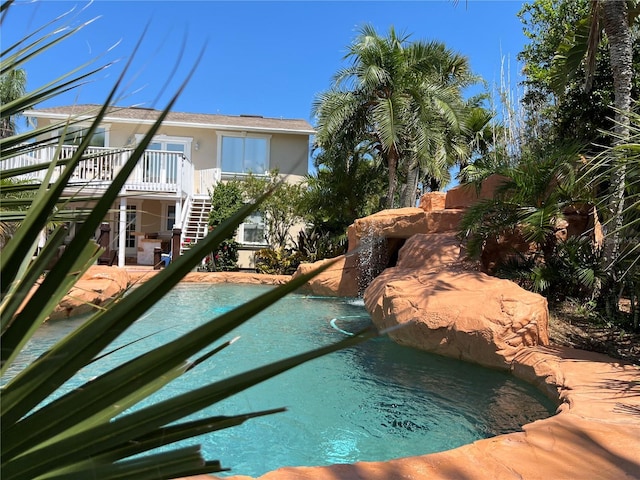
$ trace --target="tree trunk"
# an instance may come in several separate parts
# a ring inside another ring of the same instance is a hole
[[[410,165],[407,175],[406,184],[401,201],[401,207],[416,207],[416,192],[418,183],[419,171],[419,165]]]
[[[620,144],[628,142],[630,121],[629,114],[631,101],[632,69],[632,40],[628,20],[627,1],[600,1],[605,31],[609,42],[610,60],[614,82],[615,116],[616,124],[614,128],[616,136],[615,143]],[[615,151],[611,176],[611,187],[608,207],[610,218],[608,224],[608,234],[605,238],[603,253],[603,267],[610,273],[611,281],[616,282],[615,265],[618,256],[621,239],[621,234],[620,230],[623,224],[624,199],[626,176],[626,168],[624,158]]]
[[[390,209],[394,208],[394,204],[396,189],[397,177],[398,155],[397,151],[392,148],[389,152],[387,156],[388,178],[389,183],[388,187],[388,191],[386,204],[386,208]]]

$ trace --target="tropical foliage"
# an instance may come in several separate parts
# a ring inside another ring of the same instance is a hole
[[[614,141],[614,146],[608,148],[588,162],[584,170],[584,179],[592,190],[603,192],[597,199],[597,206],[602,218],[607,237],[617,237],[615,256],[605,250],[601,254],[600,268],[605,272],[613,292],[614,306],[604,296],[603,306],[609,316],[616,316],[617,301],[623,295],[630,300],[632,321],[634,329],[638,330],[640,314],[640,114],[631,112],[629,116],[629,137],[621,144],[619,138]],[[623,183],[620,189],[602,189],[603,184],[617,176],[622,168],[624,172]],[[615,200],[620,202],[620,210],[618,215],[611,208],[613,196],[617,196]]]
[[[98,111],[86,113],[93,119],[87,135],[71,158],[54,158],[52,162],[21,169],[1,169],[1,179],[10,179],[35,170],[45,170],[48,174],[43,184],[16,184],[15,192],[32,192],[24,210],[0,211],[0,221],[20,222],[0,257],[1,374],[2,378],[0,422],[1,428],[0,460],[3,479],[169,478],[221,471],[220,462],[202,458],[198,446],[170,449],[157,454],[150,451],[177,441],[237,425],[253,417],[273,413],[277,410],[185,421],[187,416],[305,361],[372,336],[372,331],[351,337],[338,344],[325,347],[243,373],[145,407],[135,407],[141,400],[229,345],[224,338],[233,329],[309,279],[309,275],[275,289],[252,301],[209,321],[169,343],[148,351],[66,393],[60,388],[84,366],[97,361],[113,341],[234,231],[245,217],[259,207],[259,202],[241,207],[200,242],[151,279],[97,312],[38,358],[27,362],[19,358],[24,346],[79,277],[95,262],[102,250],[91,240],[94,232],[118,196],[121,189],[188,80],[173,97],[140,142],[104,194],[92,198],[95,204],[58,261],[44,276],[45,268],[64,240],[64,228],[55,226],[39,256],[33,257],[39,233],[65,212],[63,193],[75,167],[84,158],[90,137],[119,93],[125,72],[121,74]],[[28,60],[42,51],[51,48],[78,29],[64,29],[64,15],[31,36],[1,52],[0,70],[3,74],[28,66]],[[74,73],[52,81],[3,106],[0,116],[4,121],[39,102],[76,87],[100,69],[100,65],[88,73]],[[0,139],[0,161],[29,153],[43,135],[64,127],[64,123]],[[3,30],[11,18],[7,1],[0,6]],[[61,139],[46,140],[56,145]]]
[[[386,187],[384,167],[372,155],[369,149],[364,144],[356,145],[357,139],[344,139],[340,142],[334,142],[325,149],[317,149],[314,159],[317,170],[306,178],[308,187],[303,199],[302,208],[306,221],[312,226],[307,229],[307,236],[298,242],[307,247],[313,244],[316,251],[323,252],[319,258],[330,258],[344,252],[347,227],[355,220],[374,213],[382,208]]]
[[[8,71],[0,75],[0,109],[24,96],[26,88],[26,73],[24,69],[17,69]],[[16,121],[19,114],[4,117],[0,123],[0,138],[5,138],[15,134],[17,129]]]
[[[302,257],[301,253],[297,250],[292,248],[265,248],[257,251],[255,255],[255,268],[257,273],[276,275],[290,275],[294,273],[302,261],[307,259]]]
[[[217,185],[211,193],[211,210],[209,218],[209,229],[213,231],[235,212],[244,205],[242,191],[237,182],[230,182]],[[239,253],[238,252],[239,245],[235,240],[236,232],[234,231],[232,235],[221,242],[217,249],[210,253],[205,259],[202,269],[206,271],[236,271],[239,269],[238,264]]]
[[[590,0],[539,0],[524,4],[519,16],[523,24],[525,34],[530,40],[518,57],[524,64],[526,92],[523,103],[529,122],[529,128],[538,131],[537,136],[528,139],[548,142],[579,141],[593,150],[597,148],[593,144],[604,145],[612,140],[602,133],[613,129],[614,83],[608,41],[589,43],[591,26],[595,25],[592,41],[600,38],[597,26],[601,26],[600,22],[592,22],[594,15],[598,20],[601,14],[592,11]],[[637,99],[640,92],[640,43],[632,41],[632,96]],[[638,25],[631,23],[632,38],[638,38]],[[588,49],[589,61],[585,62]]]
[[[564,244],[558,241],[558,231],[562,230],[564,215],[570,211],[587,210],[592,199],[590,193],[578,179],[578,169],[581,160],[576,148],[567,147],[563,152],[551,151],[540,159],[536,156],[526,156],[515,165],[506,164],[489,172],[501,174],[504,180],[497,189],[494,198],[481,201],[469,208],[460,226],[466,240],[470,256],[478,257],[508,241],[513,247],[520,246],[519,250],[507,251],[507,258],[499,259],[503,264],[484,266],[491,271],[497,268],[497,273],[508,271],[513,276],[514,267],[520,270],[518,277],[537,291],[548,292],[558,292],[556,282],[551,280],[552,266]],[[586,288],[594,288],[594,282],[592,274]],[[474,164],[474,170],[478,171],[478,166]]]
[[[518,157],[480,157],[462,171],[467,179],[478,181],[493,173],[504,174],[508,180],[493,201],[482,202],[471,209],[463,222],[462,232],[470,241],[470,252],[484,255],[494,245],[507,239],[521,241],[519,252],[511,251],[498,271],[555,298],[572,296],[592,301],[608,319],[628,321],[638,329],[638,210],[637,167],[638,116],[632,112],[639,92],[639,55],[637,38],[639,28],[637,2],[538,0],[524,5],[519,15],[531,40],[519,57],[525,62],[527,93],[523,102],[529,128]],[[566,214],[581,210],[584,215],[594,208],[592,228],[582,237],[562,239],[556,234]],[[631,316],[621,315],[618,309],[621,297],[630,300]],[[604,242],[595,242],[599,220],[602,224]]]
[[[247,175],[237,181],[245,202],[254,202],[269,192],[268,196],[262,202],[259,210],[264,217],[266,240],[273,247],[283,249],[290,245],[292,228],[303,221],[302,215],[300,210],[305,192],[304,184],[288,182],[286,178],[281,178],[277,170],[272,170],[265,176],[259,176],[252,174]]]
[[[465,109],[460,90],[472,81],[467,60],[438,42],[409,42],[409,36],[398,34],[392,26],[386,37],[381,37],[371,25],[365,25],[350,46],[345,57],[351,64],[335,73],[333,87],[317,96],[312,107],[317,129],[316,144],[322,150],[337,152],[336,144],[348,147],[342,159],[349,162],[354,154],[366,148],[369,156],[374,160],[382,162],[387,171],[387,191],[385,204],[388,209],[397,205],[410,206],[414,204],[416,188],[421,177],[442,180],[447,176],[449,167],[466,153],[466,146],[460,137]],[[399,177],[403,178],[403,187],[398,189]]]
[[[215,229],[225,216],[244,205],[261,199],[259,214],[264,223],[264,234],[263,243],[269,243],[268,247],[262,248],[255,253],[255,268],[258,273],[277,274],[292,274],[304,258],[295,250],[295,240],[290,232],[297,225],[304,229],[302,212],[307,191],[303,184],[289,183],[275,169],[265,176],[250,174],[217,185],[211,193],[212,207],[209,223],[211,229]],[[204,269],[210,271],[221,271],[238,270],[238,250],[240,245],[234,240],[235,236],[222,243],[219,249],[206,258]]]

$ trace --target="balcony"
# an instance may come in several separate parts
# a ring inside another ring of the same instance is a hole
[[[182,153],[157,150],[147,150],[124,185],[124,190],[134,192],[156,192],[191,195],[193,191],[193,165]],[[89,147],[70,178],[69,187],[79,189],[106,189],[115,177],[132,153],[133,149],[121,148]],[[56,156],[58,146],[46,146],[25,154],[1,161],[0,170],[31,166],[51,162]],[[65,145],[60,148],[58,159],[70,158],[76,151],[78,146]],[[18,178],[32,180],[44,180],[46,169],[23,175]],[[60,166],[55,169],[51,180],[56,181],[64,167]]]

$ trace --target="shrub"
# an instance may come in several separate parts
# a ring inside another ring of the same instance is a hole
[[[206,257],[204,264],[201,268],[202,270],[210,272],[223,271],[239,271],[238,262],[238,251],[239,245],[236,241],[230,240],[225,240],[220,243],[217,249]]]
[[[291,249],[281,248],[267,248],[256,251],[255,257],[256,273],[290,275],[295,272],[302,260],[302,255],[297,251]]]

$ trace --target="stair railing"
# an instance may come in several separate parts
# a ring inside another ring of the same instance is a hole
[[[187,196],[183,204],[183,208],[181,214],[180,223],[179,228],[181,228],[180,242],[180,256],[183,252],[183,246],[186,240],[186,230],[187,220],[189,217],[192,204],[192,200],[191,195],[187,194]]]
[[[188,194],[185,199],[183,205],[183,207],[181,213],[180,223],[177,227],[185,229],[182,227],[185,225],[191,210],[192,199],[191,195]]]

